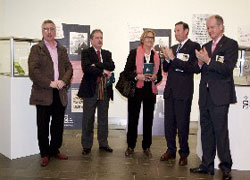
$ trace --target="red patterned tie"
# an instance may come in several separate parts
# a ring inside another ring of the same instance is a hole
[[[101,61],[100,50],[97,50],[97,56],[100,63]],[[101,78],[102,77],[97,77],[97,83],[99,83]]]
[[[98,61],[99,60],[101,62],[100,50],[97,50]]]
[[[104,89],[106,85],[106,79],[103,75],[103,77],[97,77],[97,82],[99,87],[98,88],[98,99],[100,100],[104,100]],[[100,50],[97,50],[97,56],[100,63],[101,61],[101,59]]]

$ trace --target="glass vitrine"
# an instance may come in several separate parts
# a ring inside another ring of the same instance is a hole
[[[30,48],[35,44],[41,40],[37,39],[24,38],[10,37],[0,37],[0,74],[2,75],[14,77],[21,77],[28,76],[28,57],[30,52]]]
[[[238,60],[235,68],[234,69],[234,73],[233,71],[234,76],[234,80],[236,85],[250,85],[250,47],[242,46],[240,46],[238,50]]]

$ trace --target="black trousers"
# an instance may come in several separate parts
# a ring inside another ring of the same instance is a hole
[[[179,153],[181,157],[186,157],[188,156],[190,151],[189,152],[188,138],[189,132],[190,116],[192,99],[182,100],[178,99],[174,99],[172,94],[172,92],[166,100],[165,98],[165,117],[164,121],[165,129],[165,136],[167,143],[167,148],[169,152],[173,155],[175,155],[177,150],[176,145],[176,137],[178,131],[178,133],[179,142],[180,148]]]
[[[57,89],[53,89],[53,103],[49,106],[37,105],[37,119],[38,137],[38,141],[40,152],[41,157],[48,156],[53,156],[59,153],[59,148],[61,147],[62,143],[63,136],[64,122],[64,118],[65,108],[61,103],[59,95],[59,91]],[[50,138],[50,142],[49,139],[49,132],[51,137]]]
[[[156,95],[152,93],[152,90],[150,86],[145,83],[144,88],[138,89],[136,87],[135,96],[132,98],[128,98],[128,122],[127,141],[128,147],[135,149],[137,139],[138,131],[138,123],[141,106],[141,103],[143,103],[143,134],[142,147],[144,150],[151,147],[152,141],[152,132],[153,118],[154,108],[156,100]]]
[[[212,101],[209,91],[207,93],[207,99],[206,106],[200,108],[200,119],[201,131],[202,151],[203,149],[202,163],[201,167],[206,170],[210,172],[214,172],[214,160],[216,153],[216,149],[217,147],[218,156],[221,161],[219,165],[220,169],[224,172],[230,172],[231,170],[232,162],[229,145],[228,128],[228,113],[229,105],[225,105],[219,106],[215,105]]]

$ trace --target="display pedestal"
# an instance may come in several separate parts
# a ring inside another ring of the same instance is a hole
[[[236,86],[236,90],[237,102],[238,103],[230,105],[228,117],[228,127],[229,131],[230,147],[233,164],[232,169],[245,170],[250,170],[250,166],[249,162],[250,156],[249,154],[250,150],[250,87],[248,86]],[[201,159],[202,157],[201,136],[200,131],[200,127],[199,127],[197,135],[197,154]],[[218,168],[218,166],[220,162],[217,156],[216,155],[215,162],[215,168]]]
[[[16,77],[0,76],[0,82],[1,86],[0,91],[0,116],[1,114],[0,123],[0,153],[9,158],[9,159],[13,159],[27,156],[37,154],[39,153],[37,138],[36,114],[36,110],[35,106],[29,106],[29,99],[31,91],[31,87],[32,83],[28,77]]]

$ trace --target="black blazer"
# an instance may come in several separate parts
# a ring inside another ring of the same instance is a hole
[[[169,60],[169,62],[168,63],[165,59],[163,63],[163,68],[164,72],[168,72],[168,75],[166,84],[164,92],[164,98],[168,98],[170,94],[171,90],[174,98],[177,99],[188,100],[186,99],[192,100],[193,94],[193,73],[199,73],[200,71],[201,70],[194,68],[197,63],[197,59],[195,55],[195,49],[200,50],[200,46],[197,42],[193,42],[189,39],[183,46],[179,51],[179,53],[189,54],[189,58],[188,61],[183,61],[175,57],[173,61]],[[178,44],[172,47],[173,52],[176,57],[176,52],[178,45]]]
[[[125,75],[128,79],[129,80],[134,80],[136,83],[135,77],[137,76],[136,69],[136,49],[132,49],[134,50],[131,50],[127,59],[127,60],[124,70]],[[155,84],[159,83],[162,79],[161,69],[161,65],[160,63],[159,69],[157,75],[157,82],[156,80]],[[153,63],[154,63],[154,54],[155,54],[153,50],[151,52],[150,62]],[[144,61],[145,63],[145,59],[144,57]]]
[[[205,106],[206,102],[206,98],[207,88],[209,88],[209,92],[212,100],[215,105],[225,105],[236,102],[236,98],[235,87],[233,77],[233,70],[236,64],[238,57],[238,44],[236,41],[229,38],[225,36],[223,36],[217,45],[213,53],[211,51],[212,41],[211,41],[204,45],[208,53],[209,57],[211,57],[211,61],[210,61],[209,65],[203,64],[201,71],[201,77],[199,95],[199,106]],[[224,63],[216,61],[216,55],[224,56]],[[198,68],[198,64],[196,67]]]
[[[82,51],[81,60],[82,69],[84,74],[82,79],[78,93],[78,96],[82,98],[89,98],[94,96],[97,84],[97,77],[101,77],[103,74],[103,70],[105,69],[111,71],[115,69],[114,61],[113,63],[111,52],[108,51],[103,49],[101,51],[103,62],[99,62],[96,51],[93,47],[89,47],[91,48],[85,49]],[[107,89],[107,93],[109,98],[113,99],[113,91],[112,86],[108,86]]]

